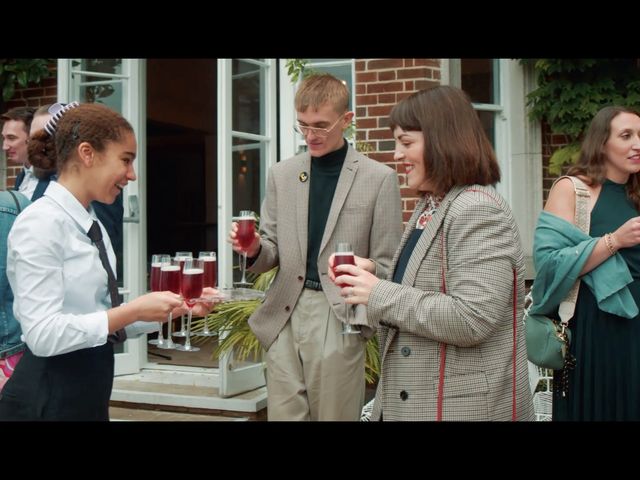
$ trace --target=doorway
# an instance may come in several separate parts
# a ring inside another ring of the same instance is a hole
[[[217,65],[216,59],[148,59],[146,80],[147,102],[147,254],[146,264],[148,273],[151,255],[159,253],[175,255],[176,251],[191,251],[196,258],[199,251],[218,251],[217,174]],[[149,362],[187,365],[193,360],[193,366],[217,367],[217,361],[206,362],[216,342],[208,342],[199,346],[207,351],[200,354],[170,350],[159,350],[149,346]],[[156,353],[172,358],[157,357]],[[175,322],[173,332],[178,328]]]

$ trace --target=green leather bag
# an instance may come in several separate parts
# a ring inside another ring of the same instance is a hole
[[[541,367],[555,370],[559,370],[563,368],[565,361],[565,355],[569,347],[571,339],[571,333],[569,329],[565,327],[563,332],[563,326],[557,321],[545,316],[539,315],[525,315],[526,338],[526,342],[529,361]]]
[[[562,321],[557,321],[542,315],[529,315],[530,308],[525,311],[524,317],[526,333],[526,340],[528,359],[534,364],[544,368],[559,370],[565,366],[565,356],[569,349],[571,338],[571,333],[568,327],[569,320],[573,317],[575,306],[580,284],[579,278],[569,292],[564,300],[560,303],[558,313]],[[585,184],[576,177],[568,176],[573,182],[576,195],[576,206],[574,218],[575,225],[588,235],[590,223],[588,204],[590,194]],[[531,300],[530,293],[526,299]],[[556,181],[564,177],[560,177]]]

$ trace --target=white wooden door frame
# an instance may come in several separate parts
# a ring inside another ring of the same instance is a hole
[[[133,221],[124,223],[123,230],[123,292],[126,297],[135,298],[146,291],[146,260],[147,256],[146,227],[146,182],[142,180],[146,178],[146,103],[144,99],[146,79],[146,61],[137,59],[122,59],[123,83],[121,113],[133,126],[138,145],[136,164],[136,173],[139,181],[129,183],[124,190],[124,216]],[[137,373],[146,362],[147,351],[145,334],[135,339],[125,341],[123,353],[115,354],[115,375]],[[72,59],[58,59],[58,101],[63,102],[79,100],[80,92],[74,85],[72,77]],[[130,209],[132,197],[137,199],[139,209],[134,218]]]

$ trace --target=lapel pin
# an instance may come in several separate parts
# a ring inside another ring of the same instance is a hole
[[[308,176],[307,172],[304,172],[304,171],[299,174],[299,181],[303,183],[304,183],[308,180]]]

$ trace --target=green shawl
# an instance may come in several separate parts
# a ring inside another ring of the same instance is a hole
[[[599,239],[588,236],[573,224],[553,214],[543,211],[539,218],[534,237],[534,263],[536,270],[536,277],[532,289],[533,304],[529,314],[549,315],[554,313],[573,285]],[[638,315],[639,310],[627,286],[633,279],[621,254],[617,253],[580,278],[593,293],[601,310],[621,317],[632,318]]]

